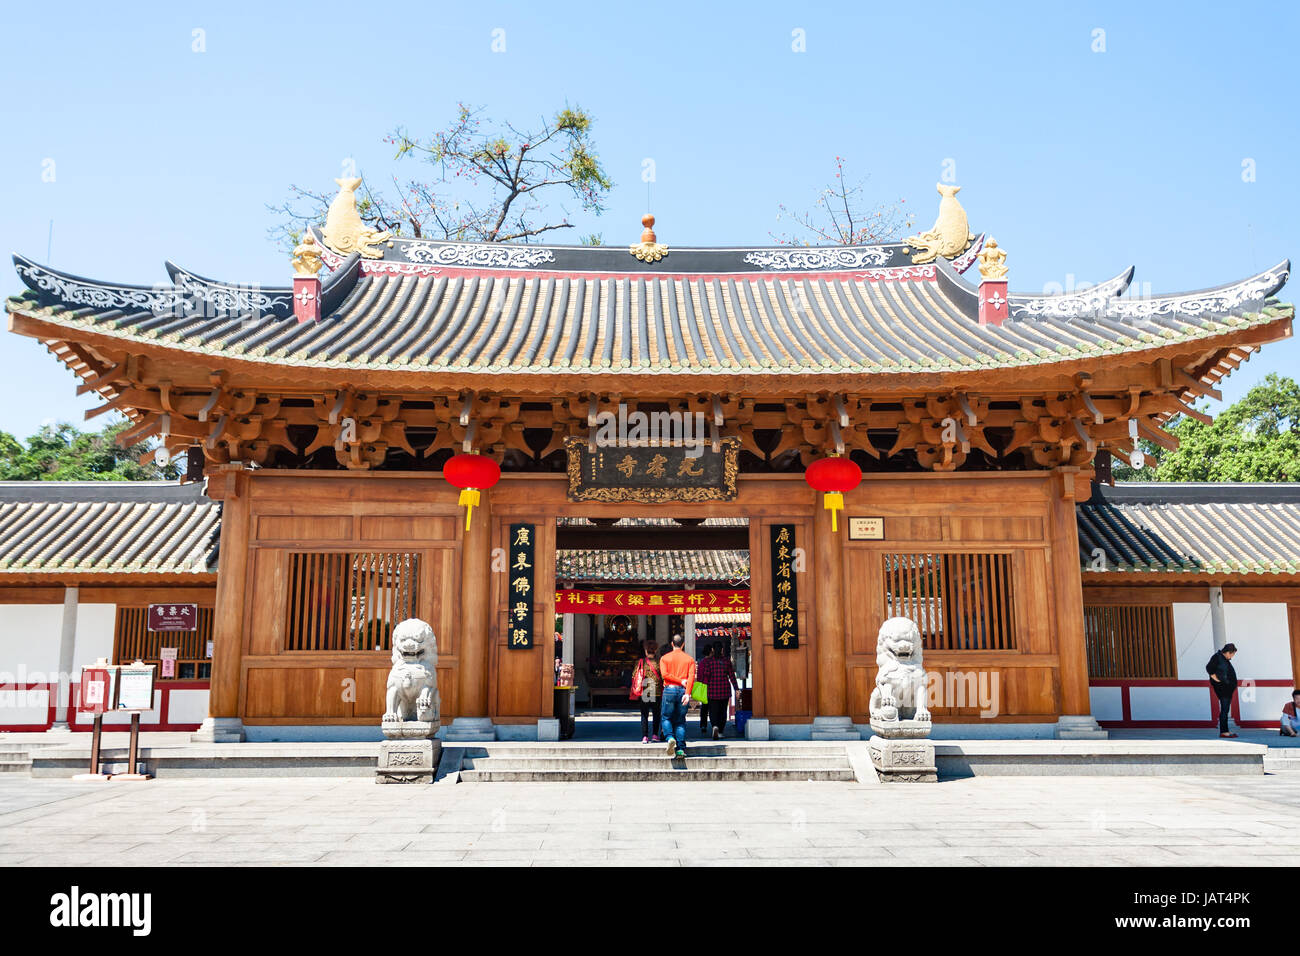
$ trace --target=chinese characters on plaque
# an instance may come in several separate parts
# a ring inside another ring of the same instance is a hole
[[[795,526],[786,524],[771,525],[771,562],[773,585],[772,592],[773,608],[772,612],[773,646],[777,649],[797,648],[799,644],[797,606],[797,581],[794,566],[795,536]]]
[[[605,613],[618,612],[653,615],[658,614],[695,614],[724,613],[747,614],[751,611],[749,590],[726,590],[710,589],[663,591],[634,591],[616,590],[588,591],[566,588],[556,592],[555,613]]]
[[[695,447],[680,445],[634,446],[626,445],[589,447],[586,440],[572,435],[565,442],[568,457],[569,499],[573,501],[698,501],[735,499],[740,439],[733,437],[719,439],[719,451],[713,452],[711,441]]]
[[[148,630],[152,632],[163,631],[184,631],[197,629],[198,604],[152,604],[148,606],[147,623]]]
[[[511,524],[509,528],[507,606],[508,647],[512,649],[525,649],[533,647],[533,612],[534,602],[535,526],[531,524]]]

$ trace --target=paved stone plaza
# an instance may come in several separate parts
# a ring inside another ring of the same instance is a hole
[[[868,865],[886,862],[933,865],[1290,865],[1300,858],[1300,773],[1243,777],[1197,778],[1119,777],[976,777],[929,785],[789,784],[476,784],[382,787],[360,778],[189,779],[91,784],[24,778],[0,779],[0,865],[192,864],[196,865],[467,864],[555,865],[606,864]]]

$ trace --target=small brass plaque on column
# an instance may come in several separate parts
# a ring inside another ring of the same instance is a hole
[[[850,540],[884,540],[884,526],[882,517],[849,517],[849,523],[848,536]]]

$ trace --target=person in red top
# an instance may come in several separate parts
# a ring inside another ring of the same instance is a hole
[[[660,660],[660,671],[664,686],[661,707],[663,735],[668,745],[668,755],[680,759],[685,757],[685,730],[688,698],[695,680],[695,660],[684,649],[684,635],[675,635],[672,640],[673,649]]]
[[[1291,701],[1284,706],[1280,723],[1280,735],[1293,737],[1300,736],[1300,688],[1293,689]]]

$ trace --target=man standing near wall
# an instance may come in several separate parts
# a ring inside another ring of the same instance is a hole
[[[1237,734],[1229,732],[1228,723],[1228,715],[1232,698],[1237,686],[1237,677],[1231,661],[1237,650],[1234,644],[1228,643],[1212,657],[1206,666],[1210,681],[1211,688],[1217,697],[1219,706],[1219,734],[1221,738],[1236,738]]]

